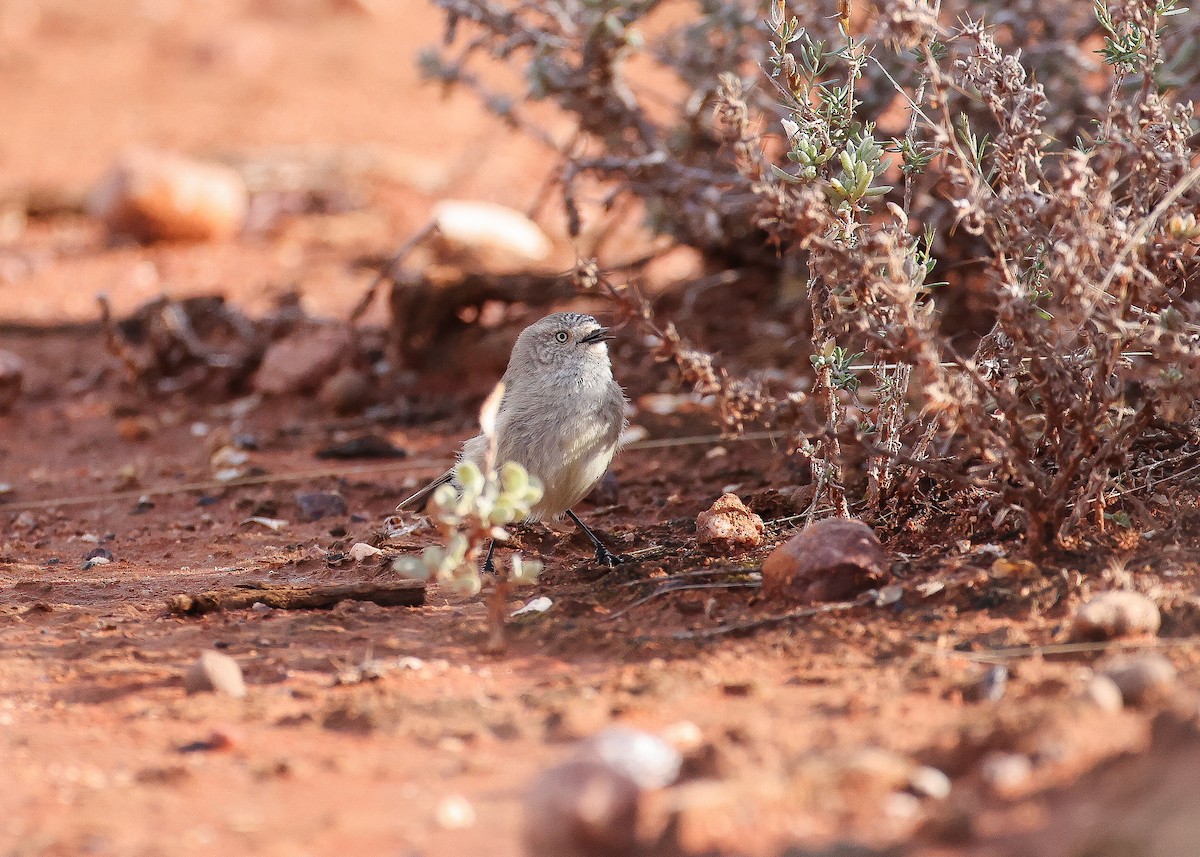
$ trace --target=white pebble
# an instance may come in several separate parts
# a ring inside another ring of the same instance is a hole
[[[679,751],[665,740],[648,732],[627,727],[615,726],[604,730],[587,739],[581,744],[577,757],[581,759],[594,759],[605,763],[629,778],[641,788],[647,790],[663,788],[675,782],[681,769],[683,760]]]
[[[463,795],[450,795],[440,800],[436,808],[435,813],[436,821],[441,828],[448,830],[457,830],[466,829],[474,826],[477,820],[477,814],[472,804]]]

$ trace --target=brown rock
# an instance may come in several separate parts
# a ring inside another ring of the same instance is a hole
[[[294,333],[270,345],[253,379],[255,391],[269,395],[284,395],[314,392],[335,373],[349,344],[347,337],[342,331],[329,329],[317,330],[310,329]]]
[[[525,799],[524,832],[525,853],[533,857],[622,857],[635,853],[639,789],[630,778],[600,761],[573,760],[549,769],[536,779]]]
[[[1074,616],[1072,628],[1072,638],[1081,641],[1104,641],[1120,637],[1145,635],[1152,636],[1158,632],[1161,620],[1158,608],[1152,600],[1139,593],[1127,591],[1108,591],[1095,596],[1080,607]]]
[[[1111,659],[1100,671],[1116,684],[1126,705],[1135,706],[1160,702],[1169,698],[1175,685],[1177,674],[1173,664],[1162,655],[1154,652]]]
[[[139,241],[176,240],[204,241],[231,237],[240,230],[248,210],[248,192],[244,181],[237,171],[224,165],[197,161],[175,153],[137,147],[125,153],[101,181],[92,196],[91,209],[113,233],[131,236]]]
[[[860,521],[851,519],[829,518],[814,523],[774,550],[763,564],[763,593],[769,598],[786,598],[805,602],[843,600],[878,585],[886,576],[888,569],[887,557],[872,529]]]
[[[328,379],[321,388],[319,398],[323,405],[335,414],[344,415],[358,413],[372,403],[374,388],[371,378],[367,374],[352,368],[344,368]]]
[[[733,493],[725,493],[707,510],[697,516],[697,538],[699,543],[728,551],[749,548],[761,544],[765,527],[762,519],[754,513]]]
[[[16,403],[21,393],[24,381],[24,363],[18,355],[8,351],[0,350],[0,414],[7,414]]]

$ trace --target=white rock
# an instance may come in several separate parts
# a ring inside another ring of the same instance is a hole
[[[1122,692],[1113,680],[1105,675],[1096,674],[1090,678],[1084,692],[1085,698],[1102,710],[1111,713],[1121,712],[1124,704]]]
[[[447,830],[457,830],[466,829],[474,826],[477,820],[477,815],[473,806],[467,798],[461,795],[449,795],[440,800],[435,810],[435,818],[440,827]]]
[[[443,200],[434,207],[433,216],[443,241],[454,249],[472,252],[499,252],[527,262],[544,261],[552,251],[552,242],[537,224],[516,210],[491,202],[458,200]]]
[[[380,555],[384,552],[378,548],[366,543],[359,542],[354,544],[349,551],[349,556],[356,562],[360,562],[367,558]]]
[[[1072,625],[1072,639],[1086,641],[1104,641],[1120,637],[1156,634],[1161,624],[1160,612],[1156,604],[1143,594],[1128,591],[1110,591],[1096,595],[1080,607],[1074,617]]]
[[[1172,693],[1177,676],[1174,666],[1161,654],[1153,652],[1114,658],[1103,667],[1102,673],[1114,682],[1120,691],[1125,704],[1133,706],[1164,701]]]
[[[232,657],[215,651],[204,651],[184,676],[184,685],[188,695],[203,692],[215,692],[238,698],[246,696],[246,688],[240,666]]]
[[[579,759],[591,759],[603,762],[628,777],[642,789],[651,790],[665,787],[673,783],[678,777],[683,761],[681,753],[664,739],[645,731],[615,725],[602,731],[583,741],[576,754]]]
[[[981,764],[981,776],[998,794],[1008,796],[1020,791],[1028,782],[1032,775],[1033,766],[1028,756],[1016,753],[994,752],[985,757]]]
[[[918,766],[911,774],[909,780],[909,786],[913,792],[920,796],[927,797],[937,800],[945,800],[950,794],[952,787],[952,783],[949,777],[939,769],[929,766]]]

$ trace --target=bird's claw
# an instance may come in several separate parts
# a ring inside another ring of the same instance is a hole
[[[613,553],[603,546],[599,546],[596,551],[595,560],[598,565],[609,568],[613,568],[618,565],[628,561],[625,557]]]

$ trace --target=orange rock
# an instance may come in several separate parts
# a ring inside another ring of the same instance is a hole
[[[230,167],[194,160],[176,153],[136,147],[126,152],[103,178],[93,193],[90,208],[114,234],[127,235],[144,242],[163,240],[205,241],[231,237],[241,229],[249,207],[247,187],[240,174]]]
[[[762,542],[765,528],[763,520],[753,512],[733,493],[725,493],[707,510],[697,516],[697,539],[700,544],[727,550],[738,550],[757,546]]]

